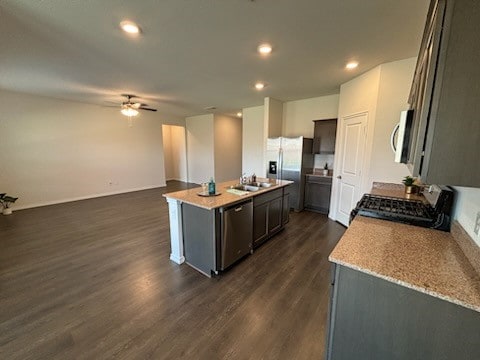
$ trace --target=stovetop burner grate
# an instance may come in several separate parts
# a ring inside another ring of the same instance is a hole
[[[365,194],[357,205],[357,211],[365,210],[371,212],[375,212],[388,214],[391,217],[399,216],[400,217],[406,216],[420,219],[434,219],[434,211],[432,207],[418,200],[412,200]]]

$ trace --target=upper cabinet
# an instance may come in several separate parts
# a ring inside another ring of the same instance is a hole
[[[314,120],[314,125],[313,153],[318,154],[333,154],[335,151],[335,144],[337,123],[337,119],[329,119],[325,120]]]
[[[476,0],[432,0],[430,6],[409,100],[411,107],[414,111],[413,133],[408,158],[409,166],[414,176],[419,176],[424,183],[431,183],[462,186],[480,187],[480,31],[480,2]]]

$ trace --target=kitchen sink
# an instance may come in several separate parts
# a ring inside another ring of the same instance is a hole
[[[258,191],[260,188],[257,186],[245,184],[240,184],[235,186],[232,188],[239,190],[253,192]]]
[[[244,184],[237,184],[228,188],[233,189],[244,191],[253,192],[260,190],[260,188],[268,188],[272,186],[274,184],[267,182],[254,182],[256,183]]]

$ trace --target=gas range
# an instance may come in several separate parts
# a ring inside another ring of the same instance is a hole
[[[419,200],[415,200],[376,195],[369,194],[365,194],[357,204],[356,208],[352,210],[350,217],[350,223],[357,214],[364,216],[371,217],[403,223],[418,226],[446,231],[450,231],[450,215],[453,202],[453,191],[448,187],[434,185],[429,191],[424,194],[428,202],[427,204]]]

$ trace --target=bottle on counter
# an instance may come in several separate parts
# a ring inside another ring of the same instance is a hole
[[[211,177],[209,182],[208,185],[208,191],[209,195],[214,195],[216,192],[215,185],[215,181],[214,183],[213,177]]]
[[[256,183],[257,179],[256,181],[256,175],[257,174],[253,173],[252,178],[252,183]]]

